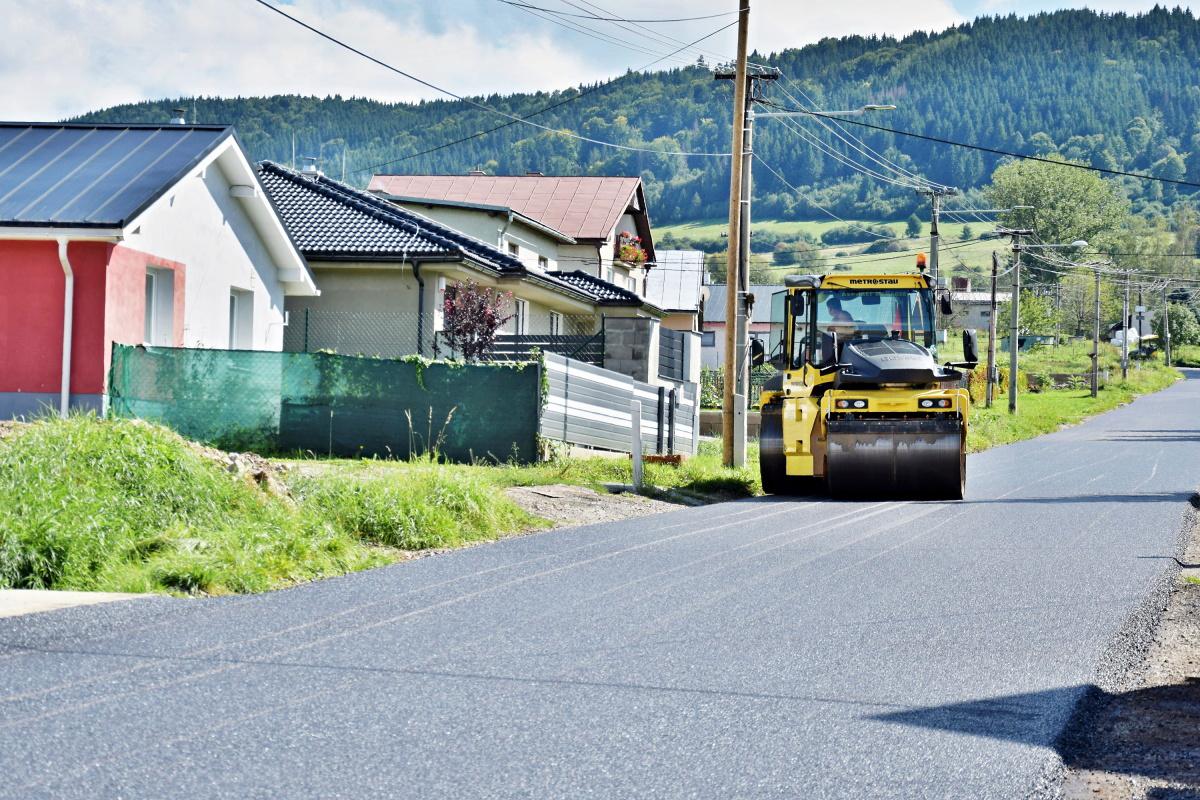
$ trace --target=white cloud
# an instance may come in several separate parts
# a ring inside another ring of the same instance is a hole
[[[358,95],[389,101],[437,98],[441,95],[343,50],[248,0],[7,0],[4,16],[6,47],[0,51],[0,119],[54,119],[116,104],[154,98],[199,95],[327,94]],[[678,41],[691,41],[733,19],[733,15],[685,24],[632,26],[630,30],[597,21],[583,23],[618,40],[606,44],[490,0],[445,0],[423,4],[376,0],[296,0],[283,8],[312,25],[437,84],[466,95],[560,88],[609,78],[678,47]],[[762,53],[800,46],[830,35],[905,34],[914,30],[938,30],[963,20],[949,0],[864,0],[816,6],[794,0],[754,0],[750,44]],[[637,17],[691,16],[731,10],[732,0],[597,0],[614,13]],[[710,60],[734,52],[735,35],[731,29],[702,43]],[[690,52],[665,65],[695,60]]]
[[[155,0],[29,0],[5,11],[6,52],[0,53],[0,117],[11,119],[53,119],[119,103],[159,97],[197,95],[255,95],[279,93],[360,95],[390,101],[437,97],[437,93],[342,50],[248,0],[209,0],[191,3]],[[399,9],[385,14],[371,7],[331,0],[299,0],[286,10],[374,55],[448,88],[474,93],[520,91],[568,85],[598,77],[596,68],[546,31],[530,29],[495,38],[463,21],[453,21],[433,35]]]
[[[860,0],[856,2],[824,2],[819,9],[791,0],[760,0],[752,6],[751,44],[761,52],[773,52],[814,42],[826,37],[880,34],[902,36],[917,30],[939,31],[966,20],[948,0]]]

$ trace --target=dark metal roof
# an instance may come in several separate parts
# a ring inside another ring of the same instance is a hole
[[[259,166],[260,179],[299,248],[309,258],[380,260],[418,257],[452,259],[465,258],[502,273],[521,273],[526,270],[519,260],[490,245],[407,209],[401,208],[379,197],[315,173],[302,173],[271,162],[262,162]]]
[[[227,126],[63,124],[51,123],[0,123],[0,226],[122,228],[172,187],[231,134],[233,129]]]
[[[633,292],[581,271],[552,271],[547,274],[571,285],[589,294],[601,305],[640,306],[644,305],[644,301],[637,294]]]

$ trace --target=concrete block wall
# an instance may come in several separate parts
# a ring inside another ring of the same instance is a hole
[[[624,374],[646,383],[658,383],[659,324],[658,320],[647,318],[607,317],[605,321],[605,368]]]

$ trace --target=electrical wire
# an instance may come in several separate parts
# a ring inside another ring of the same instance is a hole
[[[842,122],[892,134],[1014,158],[1033,161],[1122,177],[1127,177],[1200,189],[1200,183],[1105,168],[1002,150],[994,148],[880,126],[858,120],[842,118]],[[820,112],[774,106],[786,111],[791,111],[828,119],[835,117]]]
[[[738,11],[729,11],[699,16],[671,18],[626,19],[618,17],[606,18],[591,14],[574,14],[567,12],[557,11],[511,0],[498,0],[501,2],[514,7],[544,11],[561,15],[609,22],[620,21],[642,24],[673,23],[707,20],[738,14]]]
[[[366,172],[373,172],[377,169],[406,161],[482,137],[517,124],[519,120],[511,120],[495,127],[426,149],[410,155],[355,170],[356,175]],[[667,58],[663,57],[652,61],[632,72],[627,72],[616,78],[581,91],[574,95],[561,100],[525,115],[520,119],[525,120],[568,104],[601,90],[613,86],[634,72],[642,72]],[[737,21],[717,29],[691,43],[694,44],[712,37],[734,25]],[[682,51],[687,47],[677,49],[668,57]]]
[[[464,96],[455,93],[381,60],[289,14],[266,0],[253,0],[253,1],[328,41],[377,65],[428,88],[480,109],[539,129],[554,134],[564,136],[597,145],[633,152],[640,152],[665,156],[678,156],[728,158],[731,153],[716,153],[677,151],[667,151],[619,144],[591,138],[568,131],[554,128],[496,109]]]

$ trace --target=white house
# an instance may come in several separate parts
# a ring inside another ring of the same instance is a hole
[[[112,343],[186,347],[280,350],[284,339],[285,298],[319,294],[306,262],[286,232],[232,128],[223,126],[25,123],[0,123],[0,354],[0,417],[31,413],[45,407],[103,409]]]

